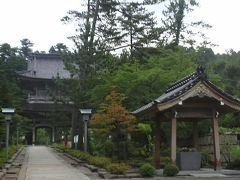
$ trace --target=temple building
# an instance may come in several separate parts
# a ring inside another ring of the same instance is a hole
[[[55,139],[56,128],[63,124],[56,120],[51,122],[48,114],[53,113],[63,112],[68,119],[64,123],[66,127],[71,127],[73,119],[77,117],[75,117],[74,106],[72,102],[65,97],[66,99],[65,103],[56,103],[56,100],[52,97],[61,96],[61,92],[51,92],[55,85],[54,82],[54,78],[66,79],[70,79],[70,73],[65,69],[63,61],[59,54],[47,54],[33,53],[27,60],[27,71],[18,72],[18,74],[20,85],[26,95],[23,105],[23,111],[24,115],[30,119],[32,123],[32,137],[28,139],[28,144],[36,144],[36,132],[37,128],[51,128],[51,142],[54,143]]]

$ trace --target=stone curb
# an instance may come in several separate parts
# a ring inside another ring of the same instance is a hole
[[[20,171],[21,165],[20,163],[14,163],[14,162],[21,153],[23,151],[24,147],[21,147],[21,148],[17,150],[17,151],[12,157],[12,158],[5,163],[3,168],[1,172],[0,170],[0,179],[4,178],[4,177],[8,176],[13,178],[13,176],[16,180],[17,176],[17,173]]]

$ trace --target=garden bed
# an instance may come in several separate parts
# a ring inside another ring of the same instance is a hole
[[[99,174],[97,175],[102,178],[114,179],[115,178],[140,178],[141,176],[138,172],[138,170],[130,167],[129,164],[112,162],[113,161],[109,158],[96,156],[93,156],[87,153],[72,149],[66,148],[62,146],[58,145],[54,145],[54,149],[71,159],[75,161],[82,166],[88,168],[91,172],[95,172]]]

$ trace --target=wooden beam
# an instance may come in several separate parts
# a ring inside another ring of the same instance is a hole
[[[212,117],[212,113],[210,109],[188,109],[190,110],[184,109],[176,109],[177,113],[178,112],[177,116],[178,120],[180,118],[196,118],[205,119],[210,118]]]
[[[197,103],[187,102],[185,103],[184,101],[183,105],[182,105],[178,107],[185,108],[206,108],[204,109],[209,108],[213,108],[217,106],[215,105],[219,105],[215,102],[201,102]]]

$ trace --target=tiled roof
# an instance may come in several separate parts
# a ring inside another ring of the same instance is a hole
[[[26,71],[23,71],[18,73],[20,76],[38,79],[51,79],[58,76],[65,79],[70,78],[70,74],[65,68],[63,61],[60,56],[61,55],[56,54],[52,54],[34,53],[29,57],[28,62],[28,66]]]
[[[200,81],[204,81],[205,82],[211,87],[219,93],[225,96],[234,101],[236,101],[240,104],[240,100],[239,99],[228,94],[212,83],[208,80],[203,68],[201,67],[199,67],[198,69],[197,67],[197,71],[170,85],[163,95],[162,93],[162,95],[151,102],[147,104],[132,112],[134,114],[136,114],[141,113],[150,109],[155,105],[159,104],[164,103],[180,96],[189,90]]]

